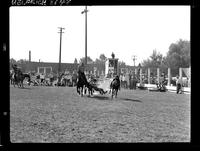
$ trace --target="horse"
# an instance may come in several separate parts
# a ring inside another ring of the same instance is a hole
[[[80,96],[81,94],[81,98],[83,96],[83,92],[84,86],[89,86],[89,83],[88,83],[86,78],[84,72],[78,71],[78,81],[76,86],[77,88],[77,92]]]
[[[11,84],[14,84],[14,72],[12,71],[10,71],[10,80]]]
[[[85,89],[86,88],[87,88],[89,96],[92,95],[93,95],[94,91],[94,87],[90,82],[86,85]],[[85,95],[86,93],[86,89],[85,90]]]
[[[118,90],[120,90],[120,81],[118,76],[116,76],[113,80],[110,85],[110,92],[108,93],[112,92],[111,98],[112,97],[113,98],[114,94],[116,99],[117,97]]]
[[[30,86],[31,79],[29,74],[25,73],[23,73],[20,71],[16,72],[18,73],[14,73],[14,77],[13,81],[14,79],[13,84],[15,88],[15,84],[19,85],[17,86],[23,88],[24,86],[23,87],[23,82],[25,78],[28,78],[28,85]]]

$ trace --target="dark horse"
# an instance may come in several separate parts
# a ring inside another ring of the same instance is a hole
[[[24,86],[23,87],[23,82],[25,78],[28,78],[28,85],[30,85],[31,80],[29,79],[31,79],[29,74],[20,72],[19,70],[18,72],[14,73],[14,77],[13,82],[14,88],[16,83],[18,86],[19,87],[23,88]]]
[[[113,80],[110,85],[110,92],[112,92],[112,99],[115,94],[115,99],[117,96],[118,90],[120,90],[120,83],[119,76],[116,76]]]
[[[10,72],[10,81],[12,85],[14,82],[14,72]]]
[[[76,86],[77,88],[77,93],[82,96],[83,96],[83,92],[84,86],[87,87],[89,86],[89,83],[88,83],[85,75],[84,72],[78,71],[78,81]]]

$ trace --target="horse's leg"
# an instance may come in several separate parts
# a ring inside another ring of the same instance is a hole
[[[24,88],[23,81],[22,79],[21,84],[23,89]]]
[[[87,93],[87,89],[85,85],[84,87],[84,94],[86,94]]]
[[[81,97],[83,97],[83,85],[81,88]]]
[[[93,88],[91,88],[91,95],[93,95]]]
[[[113,92],[114,94],[113,89],[113,87],[111,90],[111,98],[113,98]]]
[[[17,82],[18,88],[20,88],[20,82],[19,81]]]
[[[22,88],[22,82],[20,80],[19,83],[20,88]]]
[[[28,80],[28,84],[30,87],[31,80],[29,76]]]
[[[77,92],[80,96],[80,90],[78,84],[77,87]]]
[[[115,91],[116,95],[115,93],[115,98],[117,98],[117,94],[118,90],[117,88]]]
[[[89,86],[87,87],[86,88],[89,96],[89,98],[91,94],[91,90]]]

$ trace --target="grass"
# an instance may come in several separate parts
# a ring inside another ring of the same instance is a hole
[[[26,89],[13,88],[11,85],[10,90],[10,136],[11,142],[23,142],[27,143],[34,142],[60,143],[83,142],[190,142],[190,95],[186,94],[179,94],[167,92],[151,92],[144,90],[121,90],[117,98],[112,99],[108,94],[103,96],[99,95],[92,97],[80,97],[76,92],[76,88],[66,87],[48,87],[32,86]]]

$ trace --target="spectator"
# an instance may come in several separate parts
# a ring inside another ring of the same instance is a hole
[[[50,81],[50,85],[52,85],[54,79],[52,71],[49,75]]]
[[[178,76],[177,75],[176,86],[176,93],[179,94],[179,92],[182,93],[182,79]]]
[[[43,72],[40,76],[41,82],[43,85],[45,78],[45,76]]]
[[[125,88],[128,88],[130,84],[129,78],[129,74],[127,72],[125,75]]]
[[[137,80],[135,76],[133,76],[133,89],[136,89]]]
[[[125,88],[125,75],[123,73],[122,80],[122,87]]]
[[[133,89],[133,82],[134,84],[133,79],[133,75],[131,75],[130,80],[130,89]]]

